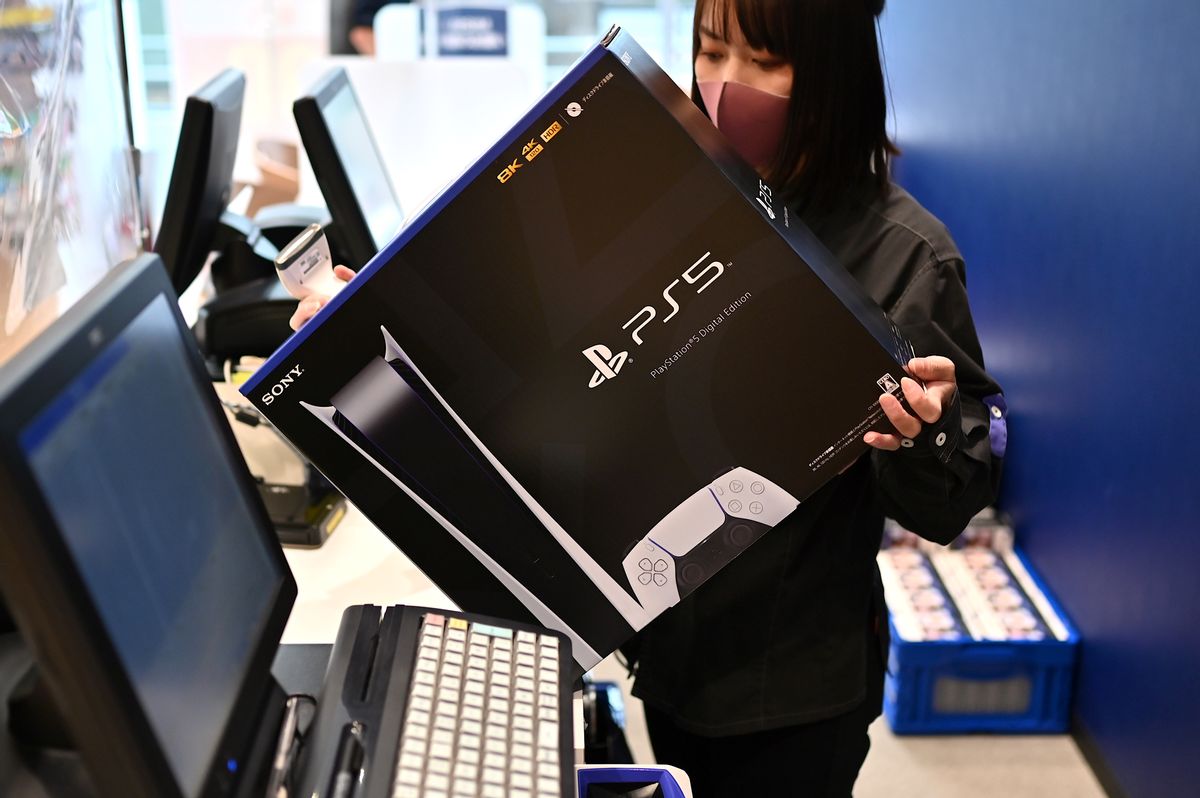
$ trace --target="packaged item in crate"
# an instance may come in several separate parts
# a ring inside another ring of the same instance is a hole
[[[983,640],[1043,640],[1052,634],[1035,603],[1007,565],[1003,554],[989,549],[974,547],[936,553],[931,556],[932,566],[949,592],[972,638]]]
[[[896,631],[904,640],[961,640],[969,636],[956,607],[926,555],[914,548],[902,546],[879,552],[878,559],[887,602]]]

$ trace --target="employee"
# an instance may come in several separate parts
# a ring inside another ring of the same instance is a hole
[[[875,559],[885,514],[931,539],[948,543],[995,495],[1002,453],[990,446],[991,423],[1004,413],[999,387],[986,371],[967,300],[963,259],[945,227],[903,189],[889,182],[889,159],[898,152],[886,133],[886,94],[875,25],[885,0],[699,0],[695,11],[693,99],[893,319],[921,355],[907,369],[925,385],[904,377],[901,387],[914,412],[906,413],[892,394],[879,399],[897,434],[866,433],[872,451],[803,503],[796,512],[673,609],[652,622],[637,638],[634,694],[644,700],[650,736],[659,761],[681,766],[692,776],[698,798],[723,796],[849,796],[869,746],[867,726],[880,714],[886,645],[886,613]]]
[[[889,315],[923,356],[910,364],[901,387],[914,412],[906,412],[891,393],[879,398],[896,434],[867,433],[863,440],[873,449],[803,503],[796,512],[689,596],[651,623],[628,649],[637,669],[633,693],[644,701],[652,745],[660,762],[682,766],[692,778],[697,798],[752,796],[849,796],[869,747],[867,726],[880,714],[886,645],[886,613],[875,559],[886,514],[935,541],[949,542],[975,513],[993,501],[1000,473],[1005,408],[998,384],[986,373],[967,299],[963,258],[943,225],[889,178],[889,159],[898,152],[886,133],[886,98],[875,24],[884,0],[698,0],[695,14],[693,99]],[[324,299],[304,300],[292,322],[296,328],[319,309]]]

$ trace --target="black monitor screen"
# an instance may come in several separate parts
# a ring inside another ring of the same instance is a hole
[[[245,89],[245,78],[238,70],[226,69],[187,98],[159,234],[154,249],[162,258],[175,290],[182,293],[200,273],[216,243],[217,225],[230,199]]]
[[[258,525],[260,516],[230,465],[224,437],[194,375],[169,300],[160,293],[22,430],[19,439],[41,491],[183,794],[198,795],[278,590],[280,574]]]
[[[332,140],[377,250],[390,242],[400,228],[403,216],[353,91],[346,82],[322,109]]]

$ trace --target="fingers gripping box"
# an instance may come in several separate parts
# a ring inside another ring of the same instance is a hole
[[[877,401],[881,391],[895,391],[912,348],[825,249],[734,154],[721,135],[627,34],[614,31],[582,59],[509,134],[417,216],[356,278],[259,370],[242,392],[462,609],[543,623],[570,635],[578,665],[588,668],[660,613],[682,599],[793,511],[799,502],[865,452],[864,432],[889,428]]]

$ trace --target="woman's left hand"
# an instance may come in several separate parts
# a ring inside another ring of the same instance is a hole
[[[954,398],[957,388],[954,363],[947,358],[939,356],[912,358],[905,369],[911,377],[903,377],[901,381],[901,388],[916,417],[905,411],[900,401],[891,394],[883,394],[880,398],[880,405],[899,435],[874,432],[866,433],[863,440],[868,445],[884,451],[894,451],[899,449],[903,438],[915,438],[920,432],[924,425],[937,422]],[[925,383],[924,387],[912,377],[919,379]]]

